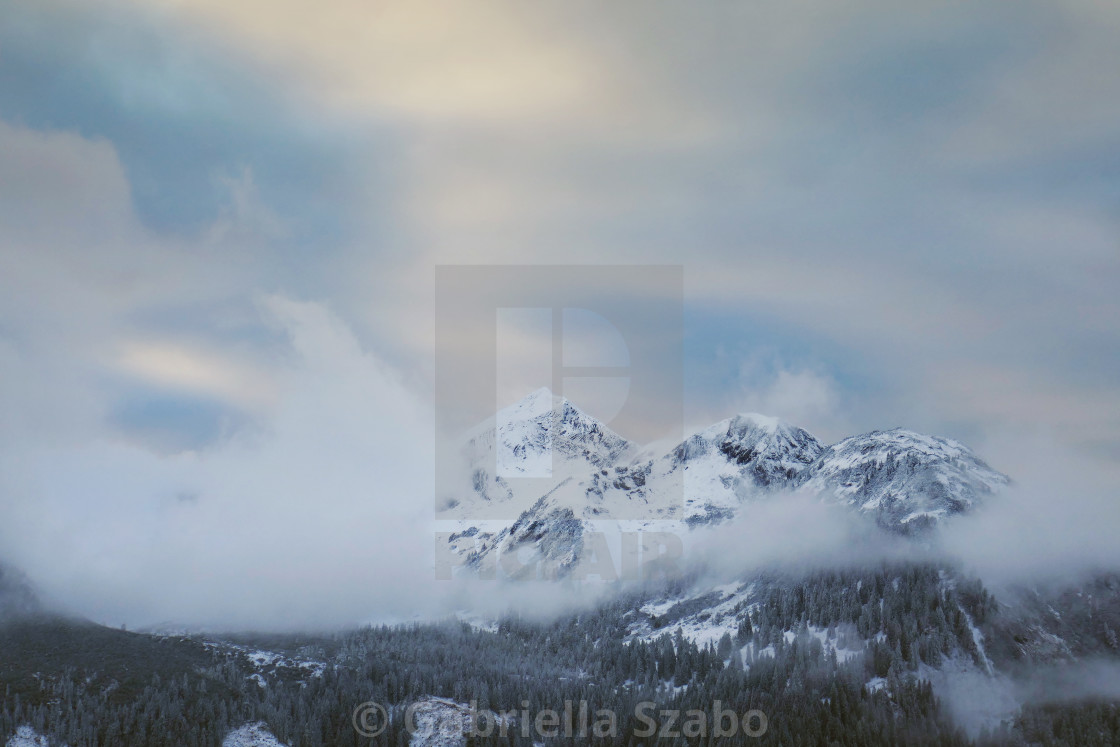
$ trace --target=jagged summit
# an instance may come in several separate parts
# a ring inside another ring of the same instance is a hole
[[[493,421],[485,423],[475,430],[470,440],[470,446],[476,459],[485,458],[489,449],[497,448],[497,462],[500,472],[534,474],[548,473],[555,465],[557,457],[563,460],[583,459],[599,468],[612,464],[634,448],[633,444],[563,397],[554,394],[543,386],[521,400],[498,411]]]
[[[469,442],[471,480],[438,517],[464,521],[454,551],[477,556],[529,546],[566,568],[577,562],[584,533],[603,520],[679,521],[692,528],[724,522],[750,511],[756,501],[780,497],[784,491],[807,491],[848,506],[888,530],[911,535],[971,509],[979,500],[1008,484],[1008,478],[987,465],[962,443],[901,428],[856,435],[826,447],[807,431],[774,417],[752,413],[737,414],[693,433],[674,445],[640,449],[564,398],[542,388],[499,412],[488,428],[475,431]],[[478,519],[504,520],[487,535]]]
[[[676,482],[683,486],[683,506],[678,516],[691,526],[721,522],[736,515],[743,504],[779,489],[789,487],[803,469],[816,458],[823,446],[807,432],[769,416],[747,413],[731,417],[691,434],[667,453],[650,461],[645,471],[651,484]]]
[[[784,486],[817,457],[823,448],[816,438],[803,429],[788,424],[776,418],[754,413],[745,413],[728,418],[690,436],[673,451],[672,456],[676,461],[686,465],[710,454],[731,464],[748,468],[748,473],[759,487]]]
[[[566,399],[542,387],[515,403],[499,410],[494,417],[479,425],[467,435],[463,449],[468,475],[457,495],[443,497],[439,518],[515,518],[545,494],[566,481],[579,480],[630,460],[636,446]]]

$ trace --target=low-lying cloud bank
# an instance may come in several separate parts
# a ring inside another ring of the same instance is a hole
[[[492,615],[511,607],[545,614],[592,602],[617,587],[600,581],[564,584],[436,581],[433,535],[433,414],[428,401],[360,345],[345,325],[324,306],[268,296],[260,301],[260,313],[287,334],[291,352],[262,385],[274,403],[266,416],[202,451],[165,455],[123,440],[110,428],[90,442],[11,449],[0,458],[0,542],[6,561],[27,570],[45,593],[63,607],[108,624],[292,628],[429,618],[467,607]],[[972,515],[950,521],[933,547],[885,534],[848,510],[803,493],[775,494],[745,507],[734,522],[696,530],[668,527],[682,539],[682,566],[727,579],[764,566],[818,567],[909,558],[950,557],[994,583],[1063,582],[1100,568],[1120,568],[1120,548],[1113,539],[1117,508],[1109,475],[1097,463],[1040,441],[1002,450],[1019,458],[1006,468],[1018,482]]]
[[[90,443],[7,453],[2,458],[0,544],[8,561],[29,571],[47,596],[66,608],[110,624],[148,625],[171,621],[188,625],[281,627],[342,624],[380,615],[408,616],[431,611],[431,411],[395,373],[361,350],[351,333],[323,306],[275,297],[262,300],[261,311],[283,327],[290,337],[292,355],[280,371],[271,372],[278,402],[267,418],[204,451],[163,456],[122,440],[109,429]]]
[[[1120,543],[1116,543],[1116,527],[1120,525],[1120,472],[1112,462],[1064,448],[1042,434],[1000,438],[993,446],[1000,466],[1010,474],[1014,483],[1003,492],[986,500],[973,514],[949,523],[941,534],[940,548],[995,585],[1072,583],[1091,573],[1120,569]]]

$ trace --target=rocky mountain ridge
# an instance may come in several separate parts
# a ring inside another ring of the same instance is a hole
[[[695,531],[736,518],[760,500],[778,500],[794,491],[809,492],[823,500],[845,505],[891,532],[910,535],[926,533],[954,516],[966,513],[1010,482],[959,442],[898,428],[854,436],[827,447],[805,430],[763,414],[739,414],[693,433],[667,449],[639,448],[566,400],[542,388],[498,414],[492,427],[481,427],[469,436],[464,450],[470,473],[469,485],[457,496],[446,498],[437,519],[457,521],[448,544],[451,554],[475,569],[503,553],[535,554],[561,576],[579,564],[585,534],[592,531],[618,531],[619,521],[634,529],[682,525]]]

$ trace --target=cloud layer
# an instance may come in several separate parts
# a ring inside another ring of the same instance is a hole
[[[1014,476],[1056,452],[1074,454],[1094,487],[1069,493],[1070,515],[1114,521],[1114,467],[1120,455],[1120,312],[1115,167],[1120,159],[1120,10],[1092,1],[896,5],[876,0],[730,3],[699,9],[682,3],[332,2],[179,0],[13,0],[0,9],[0,203],[0,526],[10,555],[58,589],[79,594],[89,572],[120,579],[81,603],[91,614],[113,597],[112,615],[182,610],[199,590],[173,561],[225,510],[244,519],[281,491],[273,531],[293,546],[299,522],[328,531],[295,502],[296,487],[314,493],[310,476],[275,482],[268,470],[305,464],[338,477],[331,495],[370,496],[380,512],[393,511],[403,483],[383,483],[344,459],[384,446],[390,475],[415,465],[419,486],[431,475],[412,440],[429,438],[435,265],[450,263],[664,263],[684,266],[686,422],[700,426],[742,410],[769,410],[827,438],[900,424],[962,439]],[[256,574],[264,541],[237,549],[231,537],[214,540],[199,576]],[[130,562],[165,569],[171,582],[160,604],[143,602],[129,582]],[[250,620],[230,588],[212,609],[228,619]],[[294,578],[311,551],[296,547],[286,571]],[[1062,488],[1044,474],[1037,503]],[[341,395],[312,408],[314,391]],[[345,524],[342,506],[322,514]],[[334,412],[343,426],[313,419]]]

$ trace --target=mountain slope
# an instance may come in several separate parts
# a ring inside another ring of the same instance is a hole
[[[451,495],[441,496],[437,519],[512,519],[530,507],[543,495],[570,478],[585,479],[594,473],[623,461],[636,447],[564,398],[555,396],[545,387],[497,413],[493,421],[481,424],[468,434],[462,449],[465,467],[458,489]]]
[[[978,501],[1008,484],[1008,478],[992,469],[961,443],[902,429],[878,431],[847,438],[827,448],[805,430],[764,415],[740,414],[695,432],[666,452],[640,450],[567,401],[540,390],[498,414],[495,426],[478,429],[466,443],[472,469],[470,489],[438,517],[459,519],[449,544],[452,553],[473,568],[497,568],[496,557],[514,552],[550,568],[545,577],[564,576],[578,565],[588,532],[618,532],[617,521],[630,521],[630,530],[647,528],[651,522],[680,522],[692,530],[721,523],[741,515],[755,501],[799,489],[845,505],[892,532],[916,535],[951,516],[969,511]],[[492,474],[485,465],[501,467],[502,475]],[[519,573],[526,572],[523,563],[515,563]],[[503,519],[487,525],[482,519]]]
[[[7,620],[33,615],[41,612],[42,606],[29,580],[26,576],[16,569],[0,564],[0,622]]]
[[[992,469],[965,446],[957,441],[930,436],[899,428],[849,437],[829,447],[802,473],[799,483],[804,488],[838,501],[874,518],[884,528],[905,533],[923,530],[950,516],[967,512],[979,501],[1007,485],[1009,481],[1006,476]]]
[[[664,453],[637,452],[633,445],[621,439],[564,400],[553,400],[561,417],[552,439],[561,469],[553,469],[551,481],[538,485],[539,496],[513,520],[503,525],[484,527],[472,518],[487,518],[484,511],[471,515],[495,484],[504,489],[516,480],[488,482],[475,476],[476,500],[457,504],[454,514],[464,518],[450,541],[451,550],[473,568],[496,568],[496,558],[518,552],[527,563],[513,563],[515,574],[538,571],[546,577],[566,576],[581,560],[585,535],[590,532],[618,533],[617,521],[639,522],[631,529],[647,526],[649,522],[682,521],[690,528],[713,524],[735,517],[744,504],[790,486],[824,448],[807,432],[770,417],[753,414],[738,415],[696,432]],[[550,438],[547,418],[525,416],[540,411],[543,395],[538,391],[497,419],[511,424],[506,432],[498,425],[498,439],[506,438],[506,452],[522,458],[531,472],[543,444]],[[474,436],[470,442],[485,455],[493,429]],[[507,497],[505,506],[516,505]]]
[[[69,669],[82,673],[90,687],[100,687],[105,695],[124,700],[140,693],[156,674],[166,676],[188,674],[221,662],[199,642],[183,638],[149,636],[101,626],[84,620],[51,615],[37,615],[0,623],[0,690],[7,689],[29,703],[45,696],[41,683],[44,678],[57,678]]]
[[[678,470],[683,474],[684,502],[683,519],[691,526],[716,522],[734,516],[744,502],[772,491],[790,487],[801,473],[820,453],[823,447],[810,433],[774,418],[756,414],[741,414],[715,424],[689,437],[658,462],[655,474],[664,480]]]

